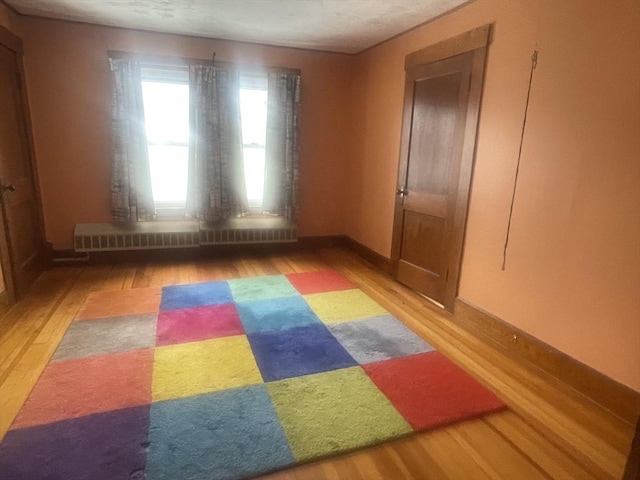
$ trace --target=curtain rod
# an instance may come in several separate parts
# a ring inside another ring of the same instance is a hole
[[[239,69],[244,72],[267,72],[282,73],[301,74],[301,70],[284,67],[275,67],[252,64],[246,64],[229,62],[216,60],[216,54],[214,51],[211,59],[203,59],[175,56],[146,54],[142,53],[113,50],[108,50],[108,58],[115,58],[130,59],[143,63],[154,64],[160,66],[177,66],[200,65],[214,65],[219,66],[234,67]]]

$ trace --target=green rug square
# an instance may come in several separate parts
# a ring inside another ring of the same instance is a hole
[[[269,276],[228,280],[228,283],[232,293],[235,302],[242,302],[271,299],[276,298],[300,295],[289,281],[282,275]]]
[[[359,366],[311,375],[292,378],[266,384],[277,414],[280,419],[292,451],[297,461],[304,461],[315,457],[328,455],[376,443],[412,432],[410,426],[369,378]]]
[[[359,289],[352,289],[343,291],[329,292],[316,294],[304,295],[306,301],[317,316],[325,323],[337,323],[379,316],[389,314],[386,310],[369,297]]]

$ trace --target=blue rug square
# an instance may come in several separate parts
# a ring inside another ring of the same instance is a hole
[[[233,297],[231,291],[227,282],[222,281],[220,282],[214,282],[186,285],[180,285],[164,287],[162,291],[162,298],[160,306],[160,311],[172,310],[230,303],[233,303]]]
[[[281,331],[290,328],[316,324],[321,325],[322,323],[302,297],[298,295],[290,297],[285,297],[268,300],[259,300],[237,304],[238,312],[246,333],[256,333],[274,331]]]
[[[38,479],[67,480],[143,480],[146,460],[146,446],[149,424],[149,405],[95,414],[27,428],[9,431],[0,447],[0,478],[8,480],[34,480]]]
[[[264,385],[256,385],[152,404],[151,412],[146,480],[226,480],[251,477],[290,465],[295,461],[270,398]]]
[[[263,378],[266,382],[349,367],[357,365],[355,361],[323,324],[291,328],[283,331],[248,334],[250,343]]]

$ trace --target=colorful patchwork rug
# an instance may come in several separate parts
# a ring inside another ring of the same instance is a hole
[[[475,417],[505,408],[499,399],[401,323],[360,290],[333,270],[164,287],[92,293],[87,299],[0,446],[0,478],[8,480],[159,480],[201,480],[246,478],[408,434]]]

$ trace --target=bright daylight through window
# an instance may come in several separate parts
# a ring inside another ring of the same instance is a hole
[[[185,208],[187,194],[188,143],[189,139],[189,87],[187,83],[171,83],[156,81],[143,81],[142,84],[149,159],[153,196],[156,208]]]
[[[187,71],[168,70],[164,71],[150,68],[143,72],[142,86],[150,170],[154,202],[157,209],[179,209],[185,207],[187,194],[187,179],[189,139],[189,88]],[[241,77],[240,104],[245,178],[248,204],[252,213],[261,213],[264,185],[267,108],[267,78],[263,75],[251,75]]]
[[[267,114],[267,93],[265,76],[258,76],[254,77],[245,77],[241,78],[240,101],[242,128],[244,166],[247,196],[250,210],[254,213],[261,213],[262,209],[264,186],[266,132]]]

